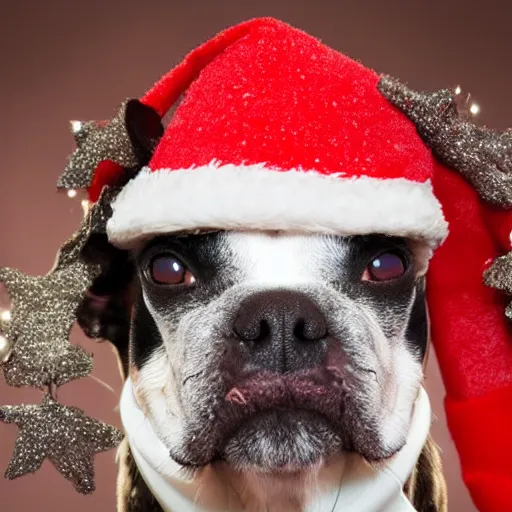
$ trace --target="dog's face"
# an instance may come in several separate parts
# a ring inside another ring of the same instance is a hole
[[[130,347],[130,370],[139,402],[173,459],[185,466],[202,466],[221,459],[236,469],[268,472],[299,469],[316,464],[343,450],[355,451],[372,461],[390,456],[403,446],[421,379],[427,332],[423,285],[429,252],[420,244],[383,236],[340,237],[316,235],[305,236],[270,233],[218,233],[162,237],[150,241],[135,254],[140,289],[133,308]]]

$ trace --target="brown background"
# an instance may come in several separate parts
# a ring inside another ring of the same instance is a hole
[[[512,106],[508,99],[512,90],[511,41],[511,1],[396,1],[375,2],[330,0],[320,1],[281,0],[237,1],[104,1],[42,0],[1,2],[0,19],[0,156],[0,266],[16,266],[28,273],[44,274],[52,265],[56,248],[76,227],[81,215],[80,202],[54,193],[54,184],[74,144],[68,130],[68,119],[101,119],[111,117],[119,103],[127,97],[139,97],[158,77],[176,63],[189,50],[224,27],[254,16],[270,15],[281,18],[321,38],[326,43],[383,72],[389,73],[409,82],[414,88],[427,90],[460,84],[481,104],[480,121],[500,129],[512,124]],[[0,480],[0,511],[114,511],[114,484],[116,471],[113,451],[97,457],[97,493],[83,498],[47,462],[39,473],[11,482]],[[115,363],[108,345],[95,345],[76,333],[73,338],[95,354],[95,376],[114,387],[114,394],[90,378],[63,386],[58,397],[63,401],[84,408],[88,413],[106,421],[119,423],[115,410],[120,383]],[[443,449],[452,511],[475,511],[461,481],[457,456],[446,429],[442,405],[443,389],[433,357],[428,370],[428,388],[437,418],[432,431]],[[29,389],[11,389],[0,379],[0,404],[38,401],[39,392]],[[17,428],[0,424],[0,471],[7,466]]]

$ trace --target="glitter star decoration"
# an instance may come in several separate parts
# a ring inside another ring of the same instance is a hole
[[[103,230],[106,223],[105,200],[100,200],[89,212],[78,232],[61,247],[53,270],[44,276],[28,276],[16,269],[0,268],[0,279],[5,285],[12,302],[11,318],[5,334],[11,345],[12,349],[10,356],[2,366],[6,382],[13,386],[31,386],[40,388],[53,384],[59,386],[69,381],[88,375],[92,369],[92,359],[83,349],[69,343],[69,333],[76,319],[76,312],[86,292],[100,272],[99,266],[84,262],[81,256],[81,252],[92,232]]]
[[[511,252],[494,260],[492,264],[484,273],[484,283],[489,286],[504,292],[508,295],[512,297],[512,252]],[[507,307],[505,311],[506,317],[510,320],[512,320],[512,301]]]
[[[106,234],[106,229],[107,223],[113,213],[111,205],[121,190],[121,187],[104,186],[98,200],[88,212],[88,219],[86,224],[87,228],[86,236],[90,236],[93,234]]]
[[[463,175],[475,188],[483,199],[492,205],[504,208],[512,208],[512,134],[510,130],[500,133],[487,128],[480,127],[460,116],[454,96],[448,89],[432,93],[421,93],[413,91],[395,79],[385,75],[380,81],[378,86],[380,91],[391,103],[397,107],[414,123],[421,138],[432,150],[438,160]]]
[[[160,118],[154,110],[134,99],[123,102],[117,115],[110,121],[91,121],[87,122],[73,121],[71,125],[77,148],[70,157],[64,172],[60,177],[57,183],[57,188],[74,189],[86,189],[91,185],[97,165],[103,161],[110,161],[125,169],[135,169],[139,168],[147,163],[156,144],[163,133],[163,129]]]
[[[47,393],[40,405],[3,406],[0,410],[0,421],[18,425],[19,434],[15,443],[14,452],[5,475],[10,480],[38,470],[47,457],[64,477],[72,482],[77,491],[87,495],[94,491],[94,469],[93,460],[94,454],[116,447],[122,441],[122,435],[119,430],[87,416],[80,409],[59,404]]]

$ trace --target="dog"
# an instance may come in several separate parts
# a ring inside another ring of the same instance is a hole
[[[384,235],[342,236],[272,232],[236,232],[214,231],[156,236],[130,252],[116,249],[100,236],[90,242],[89,258],[102,264],[103,272],[94,284],[79,311],[79,323],[89,337],[109,339],[117,349],[123,378],[131,377],[137,400],[174,462],[189,470],[222,464],[243,480],[244,491],[254,510],[299,510],[308,492],[308,478],[332,457],[355,452],[371,464],[386,460],[404,447],[415,400],[422,383],[429,336],[424,282],[431,253],[423,243]],[[403,490],[417,511],[446,511],[446,490],[438,448],[429,437]],[[118,512],[162,511],[140,474],[126,439],[119,451]],[[275,501],[286,494],[287,502]]]

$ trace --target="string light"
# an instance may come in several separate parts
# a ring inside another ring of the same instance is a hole
[[[478,104],[475,103],[471,104],[469,111],[470,109],[471,114],[476,115],[480,112],[480,108]]]
[[[11,313],[9,310],[5,310],[0,313],[0,320],[2,320],[4,322],[9,322],[11,319]]]
[[[8,339],[4,336],[0,334],[0,362],[6,363],[9,358],[11,354],[11,346]]]
[[[69,198],[73,198],[76,197],[77,193],[78,192],[74,189],[71,189],[67,191],[67,194]]]
[[[477,115],[480,111],[480,106],[476,103],[472,103],[469,107],[469,112],[473,115]],[[455,87],[454,92],[454,96],[458,96],[462,93],[462,89],[460,85],[459,85]],[[466,104],[469,103],[470,96],[468,93],[467,97]]]
[[[71,129],[73,134],[80,132],[83,126],[83,125],[82,121],[73,120],[75,121],[71,121]]]

